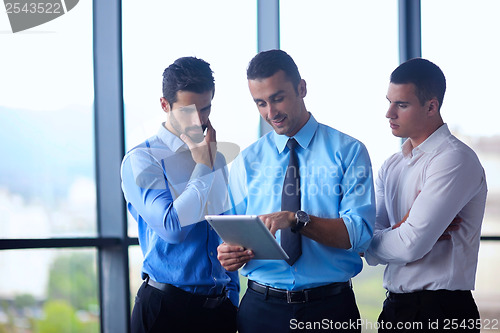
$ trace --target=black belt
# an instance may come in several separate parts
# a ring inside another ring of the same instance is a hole
[[[450,298],[454,296],[457,297],[466,297],[471,295],[471,290],[454,290],[456,291],[448,290],[440,290],[426,290],[418,291],[407,293],[397,293],[389,292],[388,297],[390,300],[408,302],[435,302],[437,297],[443,297]]]
[[[207,295],[199,295],[188,292],[181,289],[170,284],[156,282],[147,277],[145,281],[146,284],[165,293],[170,294],[174,297],[176,297],[183,300],[183,302],[191,302],[196,304],[201,307],[209,309],[214,309],[218,307],[224,303],[227,299],[227,291],[225,288],[222,294],[213,296]]]
[[[248,283],[248,288],[256,292],[267,296],[285,300],[289,303],[304,303],[315,300],[321,299],[339,294],[345,289],[352,287],[350,282],[340,282],[314,288],[297,291],[291,291],[271,287],[249,280]]]

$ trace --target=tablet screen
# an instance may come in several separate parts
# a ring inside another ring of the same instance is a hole
[[[254,259],[280,259],[287,260],[288,256],[274,237],[262,222],[258,216],[252,215],[208,215],[205,217],[208,222],[215,230],[225,243],[232,245],[239,245],[254,252]]]

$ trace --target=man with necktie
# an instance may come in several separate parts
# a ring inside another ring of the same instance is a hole
[[[365,146],[357,140],[317,121],[305,107],[306,83],[301,77],[294,61],[285,51],[271,50],[257,54],[250,62],[247,73],[250,92],[261,115],[274,129],[243,151],[233,163],[230,174],[229,188],[233,214],[258,215],[280,243],[289,256],[290,260],[252,260],[252,251],[223,243],[218,247],[218,257],[225,269],[234,271],[242,267],[241,273],[248,278],[248,289],[241,302],[238,314],[238,329],[239,333],[254,332],[285,332],[304,329],[309,331],[332,330],[360,332],[359,313],[351,286],[351,278],[361,271],[362,263],[359,253],[365,251],[371,239],[375,217],[375,207],[371,163]]]

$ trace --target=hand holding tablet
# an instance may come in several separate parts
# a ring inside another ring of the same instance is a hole
[[[263,223],[258,216],[252,215],[208,215],[204,217],[215,230],[225,243],[232,245],[238,245],[251,250],[254,254],[254,259],[280,259],[287,260],[288,256],[270,232]]]

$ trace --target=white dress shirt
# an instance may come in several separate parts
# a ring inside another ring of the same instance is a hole
[[[376,185],[377,213],[374,236],[365,258],[370,265],[386,264],[383,286],[389,291],[396,293],[405,293],[423,290],[474,290],[481,227],[485,206],[487,187],[484,171],[474,151],[451,134],[445,123],[420,145],[413,148],[409,139],[404,143],[401,151],[386,160],[380,170]],[[462,219],[459,230],[450,232],[451,240],[437,240],[457,215]],[[392,226],[401,221],[411,207],[409,218],[398,228],[392,230]]]

